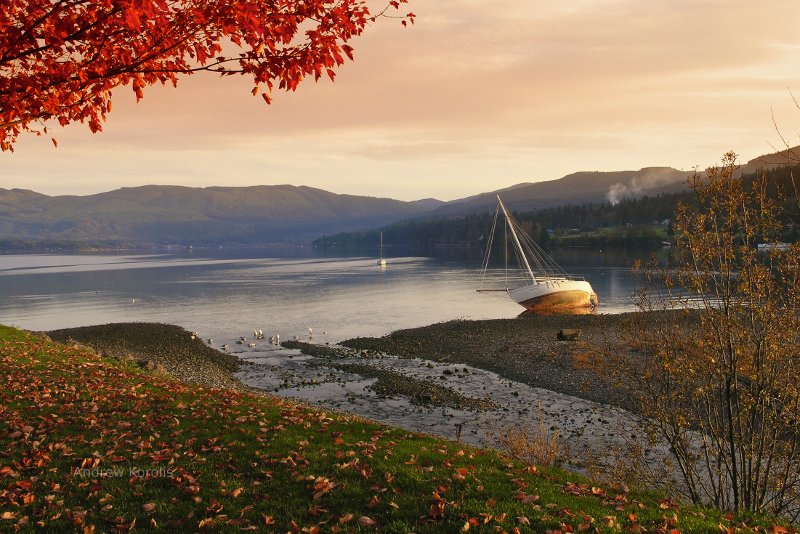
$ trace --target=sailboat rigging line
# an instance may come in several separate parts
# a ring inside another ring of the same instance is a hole
[[[536,278],[531,268],[527,258],[524,254],[518,254],[518,256],[521,256],[524,264],[530,276],[534,283],[538,283],[537,282]],[[520,251],[524,250],[520,242],[512,221],[512,223],[508,225],[511,231],[514,240],[519,250]],[[507,221],[511,221],[511,219],[504,204],[503,204],[499,196],[497,196],[499,204],[505,215]]]
[[[507,237],[508,229],[508,219],[504,217],[504,266],[505,284],[506,289],[509,287],[508,278],[508,235]]]
[[[496,228],[497,221],[499,213],[499,205],[496,209],[495,215],[492,223],[492,227],[489,235],[486,247],[486,251],[491,251],[491,247],[493,246],[493,241]],[[488,271],[488,266],[490,254],[487,253],[484,255],[484,259],[482,267],[482,271],[481,280],[479,288],[483,287],[486,275]]]

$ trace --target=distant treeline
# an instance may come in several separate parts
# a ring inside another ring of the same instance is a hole
[[[609,202],[569,205],[513,214],[525,229],[541,247],[567,245],[609,247],[637,247],[657,245],[672,238],[672,221],[679,203],[693,203],[693,192],[685,192],[635,198],[626,198],[615,204]],[[490,232],[494,213],[485,212],[456,217],[411,219],[388,225],[380,229],[324,236],[313,243],[315,247],[345,250],[366,250],[377,245],[381,230],[386,246],[409,247],[423,249],[446,246],[481,247]],[[774,168],[767,172],[771,192],[775,194],[780,190],[788,199],[785,204],[787,211],[787,240],[796,240],[798,231],[794,224],[800,222],[793,178],[800,176],[800,166]],[[752,175],[744,178],[750,182],[754,179]]]
[[[654,226],[672,218],[678,202],[689,200],[689,193],[677,193],[623,200],[617,204],[597,203],[564,206],[514,214],[527,233],[541,246],[556,245],[563,241],[576,245],[635,246],[658,244],[665,239],[664,233],[653,230]],[[363,249],[377,245],[380,231],[384,233],[384,243],[388,246],[410,247],[424,249],[445,246],[481,246],[491,230],[494,214],[488,212],[457,217],[408,220],[386,226],[381,229],[325,236],[315,241],[314,246],[324,248]]]
[[[77,241],[53,240],[0,239],[0,254],[25,253],[72,253],[123,250],[146,248],[153,245],[139,242],[130,242],[111,240],[95,240]]]

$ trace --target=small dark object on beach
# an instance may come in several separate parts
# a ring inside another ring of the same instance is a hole
[[[571,340],[575,340],[579,338],[581,334],[581,329],[561,329],[557,334],[557,339],[561,341]]]
[[[461,435],[464,424],[463,422],[461,423],[456,423],[455,426],[457,430],[456,433],[456,443],[460,443],[460,441]]]

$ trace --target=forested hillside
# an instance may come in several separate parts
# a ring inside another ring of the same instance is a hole
[[[562,206],[531,211],[514,212],[515,216],[526,230],[540,245],[635,246],[659,245],[670,238],[670,222],[679,203],[692,201],[693,195],[687,191],[677,193],[667,193],[637,198],[624,198],[615,204],[608,202],[597,202]],[[348,250],[367,249],[375,246],[379,239],[378,232],[383,230],[385,243],[390,247],[409,247],[423,249],[445,246],[479,247],[490,231],[494,212],[485,211],[464,216],[411,219],[388,225],[380,229],[321,237],[313,243],[316,247]],[[771,193],[775,196],[779,191],[789,198],[787,206],[791,218],[786,238],[794,240],[796,230],[792,223],[800,223],[797,219],[797,199],[792,177],[800,176],[800,166],[774,168],[767,171]],[[748,174],[745,179],[752,181],[756,174]]]

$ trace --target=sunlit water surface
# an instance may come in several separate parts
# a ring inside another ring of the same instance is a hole
[[[397,329],[424,325],[458,318],[471,319],[516,317],[522,309],[518,305],[499,295],[480,294],[475,291],[480,277],[480,258],[392,257],[384,269],[371,257],[321,257],[308,250],[274,252],[258,248],[243,251],[215,250],[134,255],[0,255],[0,323],[40,330],[127,321],[155,321],[180,325],[207,338],[235,338],[257,329],[289,339],[295,335],[307,337],[309,328],[313,329],[319,341],[335,341],[357,336],[379,336]],[[633,310],[631,298],[635,284],[626,266],[629,258],[596,251],[566,251],[557,259],[570,271],[587,277],[599,295],[602,314]]]

